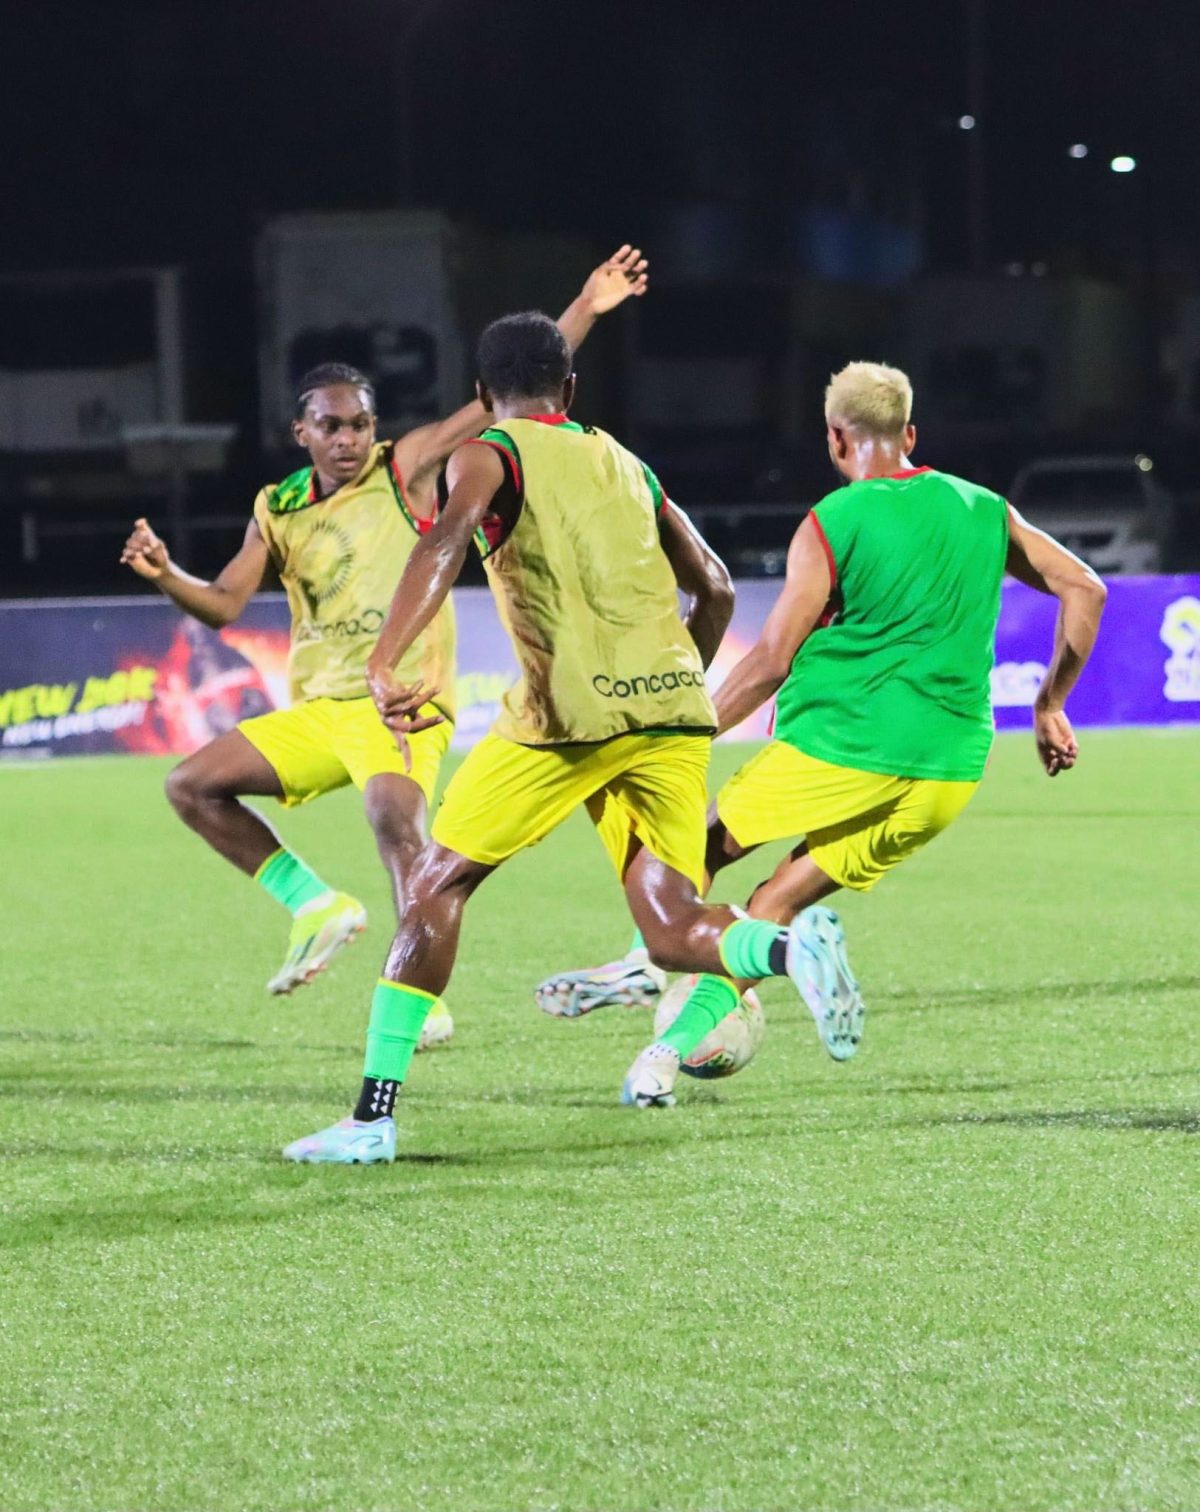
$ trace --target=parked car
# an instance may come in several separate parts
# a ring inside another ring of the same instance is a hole
[[[1173,527],[1174,501],[1169,491],[1158,481],[1150,457],[1139,455],[1057,457],[1033,462],[1018,471],[1009,493],[1010,501],[1030,523],[1054,536],[1103,575],[1161,571]]]

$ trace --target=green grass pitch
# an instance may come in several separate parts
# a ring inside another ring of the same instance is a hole
[[[161,795],[162,762],[114,759],[0,770],[0,881],[4,926],[0,1058],[0,1508],[16,1509],[862,1509],[1189,1509],[1200,1507],[1200,932],[1200,734],[1084,733],[1082,765],[1052,783],[1041,776],[1029,737],[1001,738],[984,789],[956,827],[867,898],[846,898],[842,914],[871,1013],[859,1058],[834,1066],[785,984],[767,989],[768,1042],[750,1070],[723,1084],[690,1083],[673,1113],[635,1114],[616,1105],[622,1073],[649,1033],[647,1016],[614,1010],[574,1025],[539,1016],[530,989],[545,972],[617,954],[629,930],[616,884],[582,817],[488,883],[471,906],[451,1002],[459,1028],[452,1048],[419,1058],[400,1109],[401,1157],[391,1169],[288,1168],[278,1147],[345,1112],[359,1076],[367,999],[390,933],[385,886],[352,791],[281,817],[283,834],[332,882],[363,893],[374,925],[327,978],[283,1002],[263,990],[285,947],[286,916],[176,823]],[[721,893],[742,897],[764,864],[751,857]],[[721,749],[716,776],[745,753]]]

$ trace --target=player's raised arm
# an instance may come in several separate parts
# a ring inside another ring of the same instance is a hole
[[[639,297],[646,292],[648,264],[640,249],[625,244],[590,273],[578,295],[556,321],[573,353],[582,345],[596,320],[631,297]],[[489,412],[477,399],[441,421],[414,429],[395,443],[396,460],[402,476],[413,484],[430,471],[438,470],[458,445],[477,435],[488,422]]]
[[[1040,759],[1051,778],[1076,764],[1079,749],[1064,706],[1094,646],[1107,593],[1106,587],[1094,570],[1047,534],[1032,526],[1009,504],[1008,509],[1009,544],[1005,569],[1012,577],[1038,591],[1055,596],[1060,601],[1053,654],[1034,706],[1035,736]]]
[[[209,627],[217,629],[236,621],[261,584],[269,562],[268,549],[257,524],[252,518],[248,525],[241,548],[211,583],[185,572],[171,559],[165,544],[143,517],[137,520],[133,531],[126,541],[120,560],[140,576],[151,582],[185,611]]]
[[[811,516],[800,525],[789,548],[785,586],[767,618],[758,642],[734,668],[718,690],[715,699],[720,733],[735,727],[778,691],[790,672],[796,653],[819,621],[833,590],[829,562]]]
[[[504,480],[503,464],[495,451],[483,445],[463,445],[452,455],[447,474],[450,495],[436,523],[414,546],[394,595],[385,624],[367,665],[368,684],[382,718],[394,729],[413,730],[417,726],[405,722],[406,716],[430,698],[433,690],[403,688],[395,682],[392,669],[441,607],[458,576],[473,539]]]
[[[664,500],[659,516],[660,539],[679,587],[691,600],[684,622],[696,645],[705,669],[712,663],[732,616],[735,596],[733,582],[725,565],[683,513],[668,500]]]

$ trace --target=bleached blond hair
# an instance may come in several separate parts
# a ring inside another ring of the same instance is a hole
[[[831,378],[825,393],[825,416],[828,424],[849,427],[880,438],[895,438],[901,434],[910,421],[913,399],[911,383],[906,374],[897,368],[878,363],[857,361],[848,364]]]

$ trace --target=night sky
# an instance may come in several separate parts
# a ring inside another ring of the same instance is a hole
[[[582,233],[603,246],[628,234],[649,243],[663,202],[698,199],[736,204],[760,222],[767,256],[780,206],[852,192],[857,175],[894,177],[896,197],[921,200],[928,264],[953,267],[964,259],[964,135],[952,123],[967,109],[963,0],[898,5],[609,0],[603,5],[483,4],[476,0],[155,0],[46,0],[4,8],[4,270],[171,260],[212,268],[246,266],[256,224],[272,211],[434,204],[482,227]],[[992,258],[1105,255],[1095,228],[1152,210],[1162,232],[1186,244],[1198,229],[1194,174],[1200,131],[1193,74],[1200,36],[1200,7],[1186,0],[1120,6],[1088,0],[989,0],[984,107]],[[1136,186],[1114,182],[1104,166],[1115,151],[1137,154],[1144,171]],[[1070,164],[1064,150],[1074,140],[1094,147],[1088,163]]]

